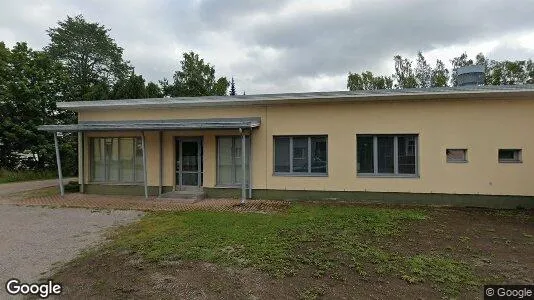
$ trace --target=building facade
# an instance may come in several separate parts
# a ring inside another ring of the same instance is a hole
[[[390,203],[450,205],[512,208],[534,206],[534,86],[496,87],[480,87],[396,90],[368,92],[347,92],[211,97],[118,100],[60,103],[58,107],[77,111],[79,123],[70,125],[45,125],[42,130],[79,132],[80,181],[84,192],[158,195],[172,190],[201,189],[210,197],[240,197],[271,199],[322,199]]]

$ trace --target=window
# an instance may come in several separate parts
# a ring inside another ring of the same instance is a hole
[[[522,162],[521,151],[521,149],[499,149],[498,152],[498,158],[499,162],[504,163],[518,163]]]
[[[222,136],[217,138],[217,185],[228,186],[241,184],[242,180],[242,167],[241,169],[242,161],[242,143],[241,136]],[[248,182],[250,150],[250,139],[247,135],[246,140],[246,164],[245,169],[247,180]]]
[[[467,149],[446,149],[446,158],[447,162],[452,163],[463,163],[467,162]]]
[[[279,136],[274,138],[274,173],[278,175],[327,175],[327,136],[297,136],[293,137]]]
[[[410,176],[417,175],[417,147],[418,135],[357,135],[357,173],[363,175],[382,175],[405,176]]]
[[[91,176],[92,181],[99,182],[124,182],[128,183],[141,182],[144,180],[143,172],[142,147],[140,138],[90,138]]]

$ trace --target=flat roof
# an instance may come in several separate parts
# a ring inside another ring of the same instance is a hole
[[[116,108],[136,109],[159,108],[190,107],[215,106],[233,106],[256,105],[286,104],[341,101],[368,101],[391,100],[421,100],[450,99],[468,97],[498,98],[504,96],[524,97],[528,96],[534,98],[534,84],[526,85],[477,86],[426,88],[394,89],[355,91],[314,92],[306,93],[293,93],[223,96],[180,97],[164,98],[130,99],[62,102],[57,102],[57,107],[74,111],[87,110],[94,110]]]
[[[43,125],[38,127],[38,130],[54,132],[67,132],[90,131],[113,131],[120,130],[127,131],[150,130],[183,130],[206,129],[228,129],[251,128],[260,127],[261,119],[257,117],[251,118],[234,118],[212,119],[193,119],[171,120],[149,120],[115,121],[87,121],[76,124],[54,125]]]

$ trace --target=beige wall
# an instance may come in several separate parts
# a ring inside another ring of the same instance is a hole
[[[252,135],[253,161],[252,183],[254,189],[266,189],[405,192],[510,195],[534,195],[534,133],[534,99],[499,100],[463,99],[457,100],[385,102],[369,102],[333,103],[243,107],[175,109],[159,110],[90,111],[79,113],[79,120],[180,119],[239,117],[262,117],[262,124]],[[419,178],[365,178],[356,176],[356,134],[389,134],[408,133],[419,134]],[[301,134],[328,134],[328,177],[289,177],[273,176],[273,135],[296,135]],[[174,178],[174,137],[179,135],[204,137],[204,186],[213,187],[216,183],[216,153],[215,136],[225,134],[237,134],[237,131],[178,132],[164,132],[164,185],[172,185]],[[159,185],[159,145],[157,132],[147,132],[148,162],[148,185]],[[499,148],[522,148],[522,164],[508,164],[498,163],[497,152]],[[465,164],[446,163],[445,148],[467,148],[469,162]]]

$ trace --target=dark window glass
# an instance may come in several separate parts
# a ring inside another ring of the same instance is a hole
[[[293,172],[304,172],[304,173],[308,172],[308,137],[299,137],[297,138],[293,138]]]
[[[499,149],[498,153],[498,157],[499,161],[504,162],[520,162],[521,160],[521,150],[519,149]]]
[[[274,172],[290,172],[290,144],[289,137],[275,137],[275,167]]]
[[[326,137],[311,137],[311,173],[327,173],[327,142]]]
[[[394,137],[386,136],[377,136],[377,144],[378,166],[378,173],[394,173],[394,147],[393,145],[394,141]]]
[[[411,136],[398,136],[397,141],[398,139],[398,174],[416,174],[416,141],[415,137]]]
[[[373,140],[373,136],[357,136],[357,154],[358,152],[357,161],[357,171],[360,173],[374,173],[374,157]]]

